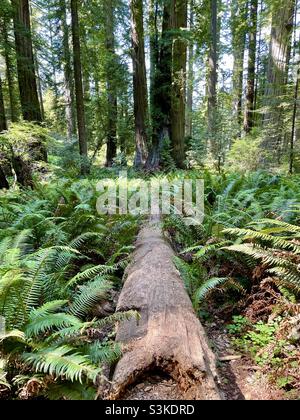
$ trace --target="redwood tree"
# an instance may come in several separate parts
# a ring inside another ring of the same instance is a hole
[[[208,101],[208,132],[210,144],[210,148],[214,159],[218,160],[219,150],[216,130],[217,118],[217,94],[218,72],[218,11],[218,0],[211,0],[210,3],[211,6],[210,11],[210,35],[209,46],[208,69],[208,83],[207,87]]]
[[[145,57],[144,38],[143,15],[143,0],[131,0],[132,30],[132,44],[133,74],[134,104],[135,128],[136,156],[135,154],[135,166],[139,167],[145,164],[147,156],[147,132],[148,102]]]
[[[60,0],[59,8],[60,7],[61,26],[63,37],[62,41],[63,53],[63,68],[64,74],[65,94],[66,114],[67,130],[67,134],[69,141],[76,133],[76,115],[75,108],[74,87],[72,65],[72,59],[69,42],[69,28],[67,20],[67,9],[66,0]]]
[[[271,37],[269,49],[269,59],[267,73],[267,78],[265,94],[265,105],[266,111],[263,119],[265,131],[263,145],[266,150],[270,153],[270,161],[274,162],[274,152],[279,162],[282,152],[282,143],[284,135],[284,115],[282,103],[286,94],[288,67],[291,49],[290,46],[293,26],[295,7],[295,0],[278,0],[272,12],[272,18]]]
[[[82,160],[81,170],[83,175],[89,171],[88,158],[88,147],[86,133],[85,113],[84,100],[83,90],[82,75],[81,52],[80,37],[80,32],[78,10],[78,0],[71,0],[72,33],[73,43],[74,67],[75,90],[76,96],[77,123],[78,125],[79,149]]]
[[[18,78],[22,111],[24,120],[40,122],[42,121],[42,114],[38,94],[33,52],[30,15],[29,2],[28,0],[12,0],[15,40],[16,45]]]
[[[246,133],[250,133],[254,125],[255,98],[256,66],[257,40],[257,28],[258,6],[258,0],[251,0],[250,3],[249,33],[249,45],[248,68],[247,82],[246,101],[246,109],[245,114],[244,129]]]
[[[187,55],[187,43],[182,35],[182,31],[187,28],[187,0],[174,0],[174,22],[175,38],[173,44],[173,55],[172,60],[173,64],[172,69],[172,87],[171,100],[170,133],[173,158],[178,168],[183,168],[185,159],[185,127],[186,105],[186,77]]]

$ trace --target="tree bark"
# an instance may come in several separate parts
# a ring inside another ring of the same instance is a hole
[[[194,41],[192,38],[189,42],[188,55],[188,75],[187,90],[186,113],[186,137],[191,140],[193,136],[193,103],[194,81]],[[192,31],[194,26],[194,0],[190,0],[190,12],[189,16],[190,36],[192,35]]]
[[[209,48],[208,69],[208,83],[207,87],[208,101],[208,131],[210,146],[213,158],[217,161],[219,158],[219,153],[220,153],[216,130],[217,116],[217,95],[218,73],[218,17],[217,19],[218,11],[218,0],[211,0],[210,20],[210,44]]]
[[[38,60],[37,51],[34,49],[33,48],[34,61],[36,76],[37,85],[39,100],[41,111],[42,118],[44,121],[45,115],[45,111],[44,106],[43,95],[42,84],[41,80],[39,64]]]
[[[31,168],[29,162],[28,162],[22,157],[18,155],[14,155],[12,158],[12,162],[13,168],[15,172],[17,180],[18,183],[25,188],[29,188],[33,189],[34,185]]]
[[[265,95],[265,105],[267,109],[263,118],[265,133],[263,143],[264,149],[270,153],[270,157],[267,157],[265,162],[270,161],[274,162],[274,151],[278,161],[280,161],[282,151],[281,149],[284,131],[283,122],[284,113],[282,107],[282,103],[286,94],[287,78],[287,72],[288,68],[291,37],[293,26],[295,7],[295,0],[280,0],[277,6],[273,9],[271,36],[269,51],[269,57],[266,88]]]
[[[25,121],[42,122],[42,115],[38,95],[33,53],[31,29],[30,17],[29,0],[12,0],[14,15],[14,27],[16,47],[18,76],[20,95],[23,117]]]
[[[9,96],[10,112],[10,118],[12,122],[18,122],[18,109],[17,105],[15,88],[14,77],[14,71],[11,56],[11,47],[8,36],[8,27],[10,19],[5,16],[2,21],[2,25],[1,26],[3,35],[4,49],[4,55],[6,67],[6,77],[8,89]]]
[[[4,172],[0,164],[0,190],[3,189],[9,189],[9,184],[7,180]]]
[[[67,132],[67,136],[70,141],[76,134],[76,116],[75,107],[74,88],[72,66],[72,61],[69,40],[69,27],[67,21],[67,8],[65,0],[60,0],[60,8],[61,26],[63,37],[62,48],[63,46],[63,69],[64,73],[65,95],[66,112]]]
[[[159,60],[159,32],[158,34],[159,7],[158,0],[150,0],[149,13],[149,20],[150,42],[150,111],[152,116],[155,107],[154,102],[155,80],[157,68]]]
[[[161,165],[161,152],[167,140],[171,140],[170,133],[171,96],[172,88],[172,52],[174,21],[174,0],[164,0],[162,27],[162,32],[159,44],[158,60],[156,66],[153,84],[153,103],[151,111],[152,129],[152,143],[151,150],[149,154],[146,166],[152,169],[158,169]]]
[[[232,1],[231,12],[231,27],[233,43],[233,54],[234,58],[233,77],[233,94],[234,98],[233,103],[234,111],[236,119],[237,131],[237,135],[241,136],[242,118],[242,107],[243,85],[243,78],[244,62],[246,39],[246,27],[248,3],[240,0]]]
[[[141,320],[131,319],[120,324],[117,331],[117,341],[124,345],[124,352],[122,358],[117,365],[114,374],[110,399],[122,398],[129,386],[135,385],[144,374],[151,374],[151,371],[161,371],[169,375],[179,383],[186,399],[200,399],[204,400],[221,399],[217,384],[216,360],[209,346],[204,330],[195,314],[183,282],[173,263],[174,252],[164,238],[157,222],[143,228],[138,237],[132,263],[125,276],[125,283],[116,310],[121,312],[133,309],[139,312]]]
[[[107,84],[108,117],[107,128],[107,143],[106,166],[110,168],[113,164],[113,161],[117,154],[117,126],[118,110],[117,89],[114,71],[117,71],[116,64],[117,59],[115,49],[115,18],[114,13],[115,11],[114,0],[108,0],[106,6],[106,26],[105,30],[106,34],[106,48],[108,56],[106,72]]]
[[[296,130],[297,111],[298,109],[298,94],[299,90],[300,72],[300,66],[298,63],[297,77],[294,94],[293,116],[292,121],[292,129],[290,145],[290,149],[289,168],[289,173],[292,175],[294,171],[295,146]]]
[[[144,36],[143,17],[143,0],[131,0],[132,30],[132,44],[133,74],[134,104],[135,126],[136,156],[135,154],[135,167],[143,167],[147,158],[147,133],[148,125],[147,121],[148,115],[148,102],[145,57]]]
[[[7,124],[5,108],[4,102],[2,85],[1,76],[0,77],[0,133],[7,130]]]
[[[78,126],[79,148],[80,155],[82,159],[81,170],[83,175],[89,172],[88,153],[88,142],[87,144],[86,130],[85,113],[82,76],[81,52],[80,37],[79,19],[78,12],[78,0],[71,0],[71,7],[72,29],[73,46],[74,64],[74,70],[75,88],[76,100],[77,122]]]
[[[257,31],[258,9],[258,0],[250,0],[250,13],[249,44],[248,71],[247,82],[246,101],[246,105],[244,126],[244,130],[247,134],[251,132],[254,126],[255,118],[254,111],[255,113],[255,98],[256,68],[257,37]]]
[[[186,106],[186,77],[187,55],[187,42],[182,35],[182,30],[187,28],[187,0],[174,0],[174,28],[177,33],[173,45],[173,63],[171,107],[170,129],[172,150],[172,155],[177,167],[180,168],[184,168],[185,154],[185,128]]]

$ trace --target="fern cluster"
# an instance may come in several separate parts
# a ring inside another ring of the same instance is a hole
[[[252,223],[250,227],[246,229],[228,229],[224,233],[241,238],[242,244],[239,239],[236,243],[225,249],[237,253],[241,253],[261,262],[267,270],[267,274],[269,274],[279,286],[289,289],[299,294],[300,292],[300,227],[277,219],[263,219]]]
[[[96,212],[96,196],[94,184],[85,180],[76,182],[66,181],[32,191],[10,191],[0,196],[1,213],[0,254],[0,316],[5,318],[7,332],[0,337],[1,387],[10,387],[21,394],[33,383],[38,383],[36,393],[53,399],[60,392],[60,397],[95,398],[96,386],[102,375],[101,365],[115,362],[121,355],[121,348],[111,340],[115,324],[138,314],[132,311],[105,315],[94,310],[110,302],[112,290],[118,288],[138,227],[138,220],[128,217],[99,216]],[[112,334],[100,333],[104,329]]]
[[[189,293],[192,298],[196,308],[207,299],[213,291],[235,290],[242,294],[251,289],[251,272],[260,261],[267,265],[269,270],[268,274],[274,277],[278,283],[295,291],[299,286],[299,264],[298,255],[300,247],[298,226],[300,194],[299,182],[294,178],[275,176],[261,172],[250,173],[246,175],[228,174],[214,175],[208,172],[202,173],[205,183],[205,218],[203,226],[196,227],[187,227],[179,216],[166,219],[165,226],[176,246],[181,252],[183,258],[176,259],[176,264],[184,279]],[[192,172],[191,177],[199,178],[199,174]]]

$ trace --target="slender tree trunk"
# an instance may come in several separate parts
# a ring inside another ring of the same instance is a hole
[[[187,91],[186,114],[186,137],[190,139],[193,137],[193,103],[194,81],[194,40],[191,39],[189,42],[188,55],[188,74]],[[194,0],[190,0],[190,14],[189,18],[190,34],[191,36],[194,25]]]
[[[67,11],[66,0],[60,0],[61,27],[63,35],[63,68],[64,74],[65,94],[66,112],[67,132],[67,136],[70,141],[76,134],[76,119],[74,91],[73,75],[72,68],[72,61],[69,40],[69,27],[67,21]]]
[[[264,116],[264,122],[265,134],[263,143],[263,147],[269,152],[270,156],[269,160],[274,162],[274,150],[279,162],[282,152],[281,148],[284,135],[283,119],[284,113],[281,105],[286,94],[287,78],[287,70],[288,68],[291,36],[293,28],[293,23],[295,8],[295,0],[280,0],[278,5],[273,12],[269,59],[267,75],[267,82],[265,94],[265,105],[267,110]]]
[[[210,37],[210,43],[208,63],[208,84],[207,88],[208,98],[208,132],[210,144],[211,151],[214,159],[218,160],[220,151],[217,136],[216,130],[217,116],[217,94],[218,72],[218,17],[217,19],[218,11],[218,0],[210,0],[211,8]]]
[[[78,14],[78,0],[71,0],[72,33],[73,43],[74,67],[75,89],[76,99],[77,121],[78,126],[79,148],[80,154],[82,158],[82,163],[81,168],[82,174],[86,174],[89,170],[88,157],[88,146],[86,134],[85,111],[84,104],[84,100],[82,78],[81,52],[80,39],[79,17]]]
[[[2,82],[0,76],[0,133],[7,130],[7,125],[5,109],[3,95]]]
[[[9,96],[10,112],[10,118],[12,122],[18,122],[18,110],[17,105],[15,88],[14,79],[14,73],[12,61],[11,56],[11,49],[8,36],[8,25],[9,19],[8,21],[4,16],[1,27],[3,33],[4,51],[4,55],[6,67],[6,77],[8,89]]]
[[[238,137],[241,133],[242,119],[242,107],[243,85],[244,58],[245,54],[246,38],[246,23],[248,8],[248,2],[241,2],[240,0],[232,1],[231,14],[231,20],[233,44],[234,67],[233,68],[233,97],[234,95],[233,104],[236,120],[237,130]]]
[[[28,121],[42,122],[42,115],[38,95],[37,84],[34,66],[34,60],[32,42],[30,18],[29,0],[12,0],[14,15],[14,29],[16,46],[18,77],[23,118]]]
[[[135,167],[140,167],[145,164],[147,156],[147,130],[148,126],[147,121],[148,115],[147,82],[146,75],[145,54],[144,39],[143,16],[143,0],[131,0],[132,28],[132,41],[133,77],[134,99],[135,129],[136,148],[135,163]]]
[[[248,69],[247,83],[246,100],[246,109],[245,114],[244,129],[246,133],[250,133],[254,126],[255,118],[254,112],[255,110],[255,94],[256,72],[256,63],[257,41],[258,0],[251,0],[250,5],[250,17],[249,40],[249,46]]]
[[[43,93],[41,80],[39,64],[38,60],[37,53],[34,49],[33,51],[34,57],[34,61],[36,76],[38,93],[41,110],[42,119],[44,120],[45,116],[44,104],[43,97]]]
[[[289,169],[289,173],[293,175],[294,167],[295,142],[296,134],[296,121],[297,119],[298,101],[299,84],[300,78],[300,66],[298,63],[297,78],[295,87],[294,98],[293,114],[292,123],[292,129],[290,147],[290,154]]]
[[[106,166],[111,168],[113,161],[117,154],[117,124],[118,112],[117,89],[114,71],[117,71],[116,61],[117,59],[115,51],[115,18],[114,14],[115,10],[114,4],[114,0],[108,0],[106,6],[106,47],[108,56],[106,73],[107,83],[108,114],[107,131],[107,143]]]
[[[174,29],[178,32],[173,44],[173,64],[172,85],[171,108],[170,130],[171,138],[172,152],[173,158],[178,168],[184,168],[185,154],[185,127],[186,105],[186,77],[187,55],[187,42],[178,31],[187,28],[187,0],[174,0]]]

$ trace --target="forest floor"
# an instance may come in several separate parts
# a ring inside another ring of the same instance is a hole
[[[223,399],[228,400],[280,400],[284,399],[284,392],[271,386],[268,379],[267,374],[263,373],[258,366],[254,364],[251,360],[236,353],[232,348],[228,334],[223,322],[220,318],[215,317],[214,321],[204,324],[210,343],[218,359],[218,370],[220,382],[220,387]],[[188,400],[188,395],[182,392],[179,387],[177,382],[171,378],[159,372],[154,372],[141,378],[139,382],[129,389],[122,400]],[[227,358],[228,360],[222,361]]]
[[[215,316],[213,320],[204,324],[211,345],[218,359],[218,370],[220,381],[220,387],[225,400],[280,400],[284,399],[284,392],[271,386],[268,379],[267,374],[262,372],[259,366],[255,365],[253,361],[236,352],[232,347],[230,338],[225,327],[224,321]]]

